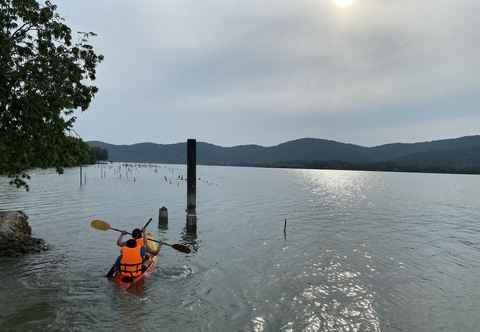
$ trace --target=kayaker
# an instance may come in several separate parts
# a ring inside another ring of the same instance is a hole
[[[132,239],[136,239],[135,240],[139,246],[145,248],[145,253],[148,253],[152,255],[158,255],[159,249],[155,251],[153,251],[148,247],[150,246],[145,245],[145,240],[146,238],[145,231],[143,231],[139,228],[135,228],[132,232]],[[122,247],[127,243],[123,241],[122,240],[123,236],[129,233],[126,232],[121,234],[117,241],[117,246]],[[144,253],[144,256],[143,254],[144,259],[147,258]]]
[[[140,274],[142,265],[146,258],[145,253],[146,251],[143,245],[143,238],[139,241],[133,237],[127,240],[128,241],[123,241],[123,237],[129,233],[123,230],[117,240],[117,244],[120,248],[121,254],[117,259],[115,263],[115,270],[124,275],[128,277],[134,277]],[[133,233],[138,239],[138,233],[141,232],[139,229],[134,229]]]
[[[132,238],[126,241],[125,245],[121,247],[121,254],[118,260],[118,271],[122,276],[127,277],[134,278],[138,276],[142,273],[143,269],[143,265],[145,253],[145,248],[138,245],[135,239]]]
[[[135,277],[141,273],[142,269],[142,264],[149,260],[149,254],[156,256],[161,248],[158,246],[156,251],[154,252],[147,251],[147,247],[144,240],[145,235],[146,234],[137,228],[132,231],[132,238],[126,241],[123,241],[123,237],[129,233],[125,231],[122,232],[117,240],[117,244],[121,249],[121,254],[118,258],[115,264],[115,270],[117,271],[126,277]],[[142,258],[139,261],[138,257]]]
[[[145,253],[148,253],[152,255],[157,255],[159,252],[160,248],[158,245],[156,251],[152,251],[149,247],[145,245],[146,241],[145,242],[146,236],[145,231],[142,232],[142,230],[138,228],[135,228],[132,232],[132,239],[135,239],[136,242],[139,246],[144,248],[144,252],[143,256],[145,259]],[[125,232],[123,233],[122,233],[117,241],[117,246],[121,247],[125,246],[126,242],[122,241],[123,236],[127,234],[129,234]]]
[[[145,240],[144,242],[145,236],[144,232],[142,232],[142,230],[138,228],[137,228],[132,231],[132,238],[136,240],[137,245],[139,245],[142,247],[146,246],[145,245]]]
[[[143,244],[145,243],[144,238],[145,234],[143,234],[142,230],[138,228],[135,228],[132,232],[132,239],[135,239],[136,243],[140,246],[142,247],[146,246]],[[117,241],[117,245],[120,247],[121,247],[125,246],[127,241],[122,241],[123,237],[123,236],[129,234],[126,232],[122,232]]]

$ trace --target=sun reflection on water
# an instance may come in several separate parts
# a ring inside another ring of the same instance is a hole
[[[327,266],[317,263],[312,264],[302,276],[302,280],[307,278],[310,285],[306,286],[300,294],[292,298],[292,306],[297,306],[301,304],[303,308],[302,315],[303,326],[298,326],[304,331],[347,331],[351,332],[362,331],[380,331],[380,320],[375,308],[375,294],[362,282],[362,273],[350,271],[339,260]]]
[[[279,330],[284,332],[299,331],[344,332],[381,332],[381,319],[377,309],[378,304],[376,291],[370,285],[370,280],[374,263],[364,256],[365,252],[353,251],[351,256],[342,255],[334,250],[326,249],[320,256],[312,257],[303,263],[296,274],[282,273],[280,269],[269,277],[278,285],[284,285],[276,290],[277,300],[267,301],[253,310],[250,329],[254,331],[262,331]],[[269,315],[274,306],[276,311],[281,313],[280,318]]]
[[[306,180],[312,184],[312,193],[319,194],[317,193],[327,192],[330,194],[345,195],[349,196],[350,195],[356,194],[362,191],[372,175],[370,172],[361,172],[330,170],[305,170],[301,172]]]

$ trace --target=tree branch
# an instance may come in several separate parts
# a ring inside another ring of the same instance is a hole
[[[10,38],[10,41],[13,41],[15,39],[15,35],[20,32],[28,32],[32,27],[32,25],[28,23],[25,23],[15,31],[13,33]],[[30,26],[25,30],[23,31],[20,31],[26,26],[28,25]]]

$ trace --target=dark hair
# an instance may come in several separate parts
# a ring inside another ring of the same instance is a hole
[[[142,237],[142,231],[140,229],[136,228],[132,231],[132,236],[134,239],[138,239],[138,238]]]
[[[126,242],[126,246],[130,248],[135,248],[136,246],[136,241],[134,239],[130,239]]]

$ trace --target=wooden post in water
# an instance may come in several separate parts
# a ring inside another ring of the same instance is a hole
[[[83,179],[82,174],[82,165],[80,165],[80,186],[82,186]]]
[[[168,227],[168,209],[164,206],[159,209],[158,227],[164,229]]]
[[[197,217],[196,214],[196,139],[188,139],[187,142],[187,209],[186,224],[187,232],[196,232]]]

